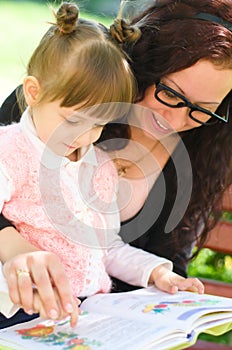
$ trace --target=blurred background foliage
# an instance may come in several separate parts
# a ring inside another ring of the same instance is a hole
[[[35,1],[25,0],[0,0],[0,21],[1,25],[0,42],[0,104],[14,89],[18,85],[22,82],[25,75],[27,62],[31,54],[37,45],[42,36],[48,30],[48,22],[54,20],[48,5],[51,4],[56,8],[61,2],[57,0],[53,1],[39,0]],[[228,255],[214,252],[208,249],[203,249],[196,258],[190,263],[188,271],[189,275],[194,276],[216,279],[232,283],[232,257]],[[101,22],[107,26],[111,24],[117,13],[120,5],[120,0],[80,0],[75,2],[79,5],[82,17],[87,17]],[[125,14],[135,13],[139,7],[139,9],[146,7],[152,0],[130,0]],[[232,345],[232,331],[225,335],[218,337],[214,337],[206,335],[201,335],[201,339],[209,339],[218,342]],[[232,221],[231,214],[224,213],[224,218],[229,221]]]
[[[114,16],[117,12],[119,8],[120,0],[75,0],[79,7],[85,9],[85,11],[99,15],[103,15]],[[20,4],[21,3],[36,3],[44,5],[49,4],[56,5],[54,6],[58,5],[62,2],[58,0],[5,0],[0,0],[0,2],[8,2]],[[130,1],[133,2],[133,0]]]
[[[194,276],[202,277],[232,283],[232,256],[226,254],[220,253],[215,252],[209,249],[205,248],[205,249],[201,250],[196,259],[193,260],[190,264],[188,270],[189,275]],[[232,292],[232,285],[231,290]]]
[[[232,256],[230,255],[217,252],[205,248],[201,250],[195,259],[189,264],[188,273],[189,275],[194,276],[202,277],[232,283]],[[222,216],[223,221],[232,223],[232,214],[229,212],[224,212]],[[232,285],[231,287],[231,296],[232,294]],[[232,236],[232,231],[231,234]]]
[[[193,276],[200,277],[210,279],[214,279],[225,282],[232,283],[232,257],[231,255],[215,252],[209,249],[205,248],[198,253],[197,257],[190,262],[188,269],[188,275]],[[224,344],[232,346],[232,330],[220,336],[214,336],[206,334],[200,334],[199,338],[202,340],[212,341],[216,343]],[[223,220],[230,222],[232,222],[232,217],[231,213],[223,212]],[[232,284],[231,285],[231,296],[232,294]],[[210,350],[210,345],[208,349]]]
[[[49,6],[51,5],[57,8],[61,1],[55,0],[42,1],[16,0],[0,0],[0,21],[1,25],[0,40],[0,104],[9,94],[15,87],[21,83],[25,75],[27,62],[42,36],[46,32],[49,27],[48,21],[55,21]],[[119,8],[119,0],[113,0],[109,1],[103,0],[81,0],[76,2],[80,8],[80,13],[82,17],[87,17],[99,21],[108,26],[112,23],[112,19],[117,12],[117,8]]]

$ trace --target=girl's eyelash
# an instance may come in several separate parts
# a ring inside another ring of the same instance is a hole
[[[67,123],[72,124],[78,124],[79,122],[79,121],[75,119],[76,120],[69,119],[65,119]]]

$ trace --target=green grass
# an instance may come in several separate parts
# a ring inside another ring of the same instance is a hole
[[[1,25],[0,44],[1,49],[0,58],[0,104],[18,84],[20,84],[25,76],[27,63],[33,51],[36,47],[43,35],[49,27],[48,21],[54,21],[53,15],[48,5],[49,4],[30,1],[7,1],[0,1],[0,21]],[[81,16],[91,18],[107,25],[111,24],[111,19],[101,18],[85,13],[81,11]]]

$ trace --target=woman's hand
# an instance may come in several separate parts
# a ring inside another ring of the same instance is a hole
[[[149,283],[153,283],[156,287],[163,291],[173,294],[174,294],[179,290],[185,290],[194,292],[198,292],[199,294],[203,294],[204,292],[204,286],[200,280],[196,278],[185,278],[169,270],[164,266],[160,265],[153,270],[150,276]]]
[[[71,326],[75,327],[78,317],[78,306],[80,303],[79,299],[75,299],[72,294],[70,286],[63,267],[58,257],[52,253],[44,251],[35,251],[28,253],[20,254],[5,262],[3,266],[3,272],[6,278],[8,285],[10,297],[13,303],[21,306],[27,314],[32,314],[39,311],[43,318],[56,319],[63,318],[70,314],[71,319]]]
[[[78,319],[78,316],[80,312],[80,309],[78,308],[79,302],[76,302],[73,306],[73,310],[74,310],[71,314],[67,312],[66,313],[60,303],[60,298],[55,288],[54,289],[54,293],[59,310],[59,314],[58,315],[54,314],[54,320],[62,320],[66,318],[68,316],[70,316],[70,323],[71,327],[75,327],[77,323]],[[40,297],[39,293],[38,293],[37,289],[33,289],[33,306],[34,312],[38,312],[41,318],[44,319],[48,319],[48,316]]]

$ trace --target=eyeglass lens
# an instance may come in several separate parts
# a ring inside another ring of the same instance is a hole
[[[155,97],[162,103],[170,107],[174,108],[189,107],[190,109],[189,116],[196,121],[202,124],[215,124],[218,120],[216,115],[213,115],[213,113],[202,108],[197,106],[195,106],[183,96],[167,86],[163,84],[158,84],[157,89],[155,93]],[[218,118],[223,119],[223,117],[218,117]],[[224,120],[226,121],[226,116]]]

